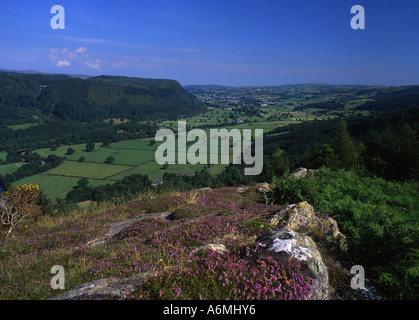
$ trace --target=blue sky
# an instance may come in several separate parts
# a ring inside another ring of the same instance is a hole
[[[95,75],[107,74],[139,77],[177,79],[182,85],[195,84],[214,84],[238,86],[251,85],[279,85],[292,83],[323,82],[338,84],[397,85],[419,84],[419,1],[413,0],[397,1],[381,0],[214,0],[210,1],[196,0],[131,0],[109,1],[86,0],[22,1],[0,0],[0,68],[16,70],[37,70],[42,72]],[[350,12],[352,5],[362,5],[365,9],[366,30],[353,30],[349,24],[353,16]],[[62,5],[65,10],[65,30],[53,30],[49,24],[53,16],[50,12],[53,5]]]

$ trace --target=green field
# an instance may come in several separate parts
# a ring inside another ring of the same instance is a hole
[[[27,177],[17,181],[12,184],[14,186],[26,184],[31,184],[38,185],[43,192],[51,199],[54,200],[58,198],[64,199],[67,193],[74,189],[72,188],[78,185],[76,184],[80,178],[64,176],[56,176],[43,174],[40,174],[28,177]],[[94,187],[105,184],[112,183],[111,181],[91,179],[89,179],[89,183]]]
[[[41,175],[53,175],[75,177],[84,178],[99,179],[103,179],[121,172],[129,170],[130,166],[111,165],[94,163],[84,162],[64,161],[59,167],[51,169]]]
[[[62,146],[54,150],[47,148],[34,151],[42,156],[55,155],[66,158],[64,162],[58,167],[38,175],[19,180],[14,184],[25,183],[38,184],[51,199],[62,198],[77,185],[77,181],[82,178],[87,178],[93,187],[102,184],[113,183],[133,174],[140,174],[147,175],[151,180],[162,179],[165,172],[174,173],[194,173],[206,167],[211,174],[219,174],[226,168],[226,164],[211,165],[201,164],[195,165],[170,164],[165,170],[155,160],[156,150],[162,142],[149,143],[155,138],[151,137],[146,139],[120,141],[104,147],[101,142],[95,143],[95,149],[90,152],[86,152],[86,144]],[[171,128],[176,135],[178,128],[178,121],[186,121],[189,128],[198,128],[203,126],[224,124],[216,129],[225,129],[229,130],[236,129],[251,129],[253,134],[255,129],[263,129],[265,134],[279,127],[300,122],[306,118],[305,113],[298,113],[288,114],[297,106],[308,102],[302,99],[291,99],[286,102],[267,106],[259,107],[260,113],[256,115],[248,115],[243,111],[227,105],[218,109],[208,110],[204,113],[190,118],[173,121],[166,121],[161,124],[161,128]],[[0,174],[12,172],[16,164],[0,167]],[[211,150],[209,128],[203,128],[207,135],[208,157],[208,163]],[[175,162],[178,162],[178,151],[184,151],[183,147],[179,149],[177,137],[176,138]],[[14,126],[14,130],[24,129],[25,125]],[[316,116],[309,113],[308,120],[314,120]],[[104,163],[110,157],[114,158],[113,163]],[[195,142],[187,142],[187,151],[191,145]],[[70,147],[75,151],[71,154],[67,154]],[[0,153],[0,157],[6,158],[7,153]],[[221,144],[219,143],[218,152],[220,161],[220,153]],[[238,123],[237,118],[243,119],[244,123]],[[230,148],[230,161],[232,161],[232,148]],[[82,156],[84,161],[78,162]],[[33,125],[29,123],[26,127]]]
[[[38,184],[46,193],[51,199],[62,198],[77,185],[78,180],[82,178],[87,178],[93,187],[102,184],[113,183],[122,179],[126,176],[137,174],[147,175],[151,180],[162,179],[165,172],[174,173],[194,173],[206,167],[211,174],[218,174],[222,172],[227,165],[221,164],[208,166],[204,164],[192,165],[170,164],[166,170],[162,170],[162,165],[158,164],[155,159],[155,151],[161,142],[157,142],[153,145],[149,145],[152,138],[146,139],[121,141],[114,143],[107,147],[101,147],[101,143],[96,143],[94,152],[85,152],[85,144],[58,147],[54,152],[49,149],[41,149],[34,151],[45,157],[51,154],[67,158],[59,167],[58,167],[43,173],[19,180],[13,185],[28,183]],[[115,161],[111,164],[105,164],[104,162],[108,156],[114,157]],[[66,155],[67,151],[70,147],[74,149],[74,153],[70,155]],[[175,158],[177,162],[178,143],[176,139],[176,149]],[[86,159],[82,162],[76,161],[81,157]],[[209,129],[206,130],[209,146]],[[187,148],[194,143],[190,142]],[[208,158],[209,156],[210,149],[208,149]]]
[[[26,124],[10,125],[7,127],[9,128],[13,130],[13,131],[26,129],[37,125],[36,123],[28,123]]]
[[[121,141],[114,143],[113,142],[110,146],[111,149],[118,149],[125,150],[123,149],[131,150],[135,150],[154,151],[157,147],[157,145],[150,146],[150,141],[154,139],[151,138],[150,139],[136,140],[131,140]]]
[[[10,174],[14,172],[19,169],[19,167],[23,165],[25,163],[21,162],[18,162],[20,163],[15,163],[0,165],[0,175],[5,176],[6,174]]]
[[[59,147],[55,150],[54,151],[49,148],[39,149],[38,149],[34,151],[43,157],[47,157],[49,155],[56,155],[62,157],[66,156],[66,153],[69,148],[74,148],[75,152],[79,154],[79,156],[87,156],[85,155],[89,153],[84,151],[86,148],[86,144],[80,144],[76,145],[64,146]],[[103,148],[99,147],[102,143],[96,143],[95,146],[95,150],[99,150]]]

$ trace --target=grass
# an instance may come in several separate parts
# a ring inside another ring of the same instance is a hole
[[[110,148],[113,149],[120,149],[137,150],[154,151],[157,147],[158,143],[152,146],[150,146],[150,142],[151,138],[149,139],[133,140],[129,140],[121,141],[114,143],[111,144]]]
[[[187,165],[175,164],[169,165],[166,170],[162,170],[162,166],[157,163],[152,161],[146,163],[139,166],[133,168],[127,171],[108,177],[108,179],[117,181],[122,179],[126,176],[134,174],[140,174],[147,175],[151,180],[162,179],[164,172],[179,173],[194,173],[201,170],[208,165]],[[227,165],[218,164],[220,165],[211,165],[209,169],[208,169],[210,173],[215,175],[221,173]]]
[[[49,198],[54,200],[58,198],[63,199],[66,197],[67,193],[71,191],[77,184],[77,182],[81,179],[76,177],[61,176],[57,176],[45,174],[38,174],[18,180],[12,184],[14,186],[27,184],[31,184],[38,185],[46,194]],[[89,179],[89,183],[94,187],[106,184],[111,183],[114,181],[99,180],[93,179]]]
[[[143,150],[139,150],[110,148],[106,148],[91,152],[75,153],[67,157],[68,160],[76,161],[82,156],[84,157],[86,162],[104,163],[108,157],[115,157],[113,164],[128,166],[134,166],[139,165],[154,159],[154,151],[150,150],[145,151]]]
[[[28,123],[26,124],[10,125],[7,127],[9,128],[13,130],[13,131],[22,130],[38,125],[35,123]]]
[[[38,149],[33,152],[37,153],[43,157],[47,157],[49,155],[54,155],[62,157],[66,156],[66,155],[68,148],[73,148],[80,156],[84,156],[89,152],[83,152],[86,148],[86,144],[76,144],[78,145],[73,145],[63,146],[59,147],[55,150],[54,151],[49,148]],[[102,148],[100,147],[101,143],[95,143],[95,150],[101,150]]]
[[[204,164],[194,165],[182,165],[174,164],[169,166],[166,171],[162,170],[160,165],[155,161],[155,151],[161,142],[150,145],[150,141],[155,139],[152,138],[121,141],[114,143],[104,148],[101,142],[95,143],[95,150],[91,152],[85,152],[86,144],[62,146],[53,151],[49,148],[34,150],[45,158],[51,154],[66,158],[63,164],[39,176],[25,178],[24,182],[34,180],[40,183],[44,180],[49,181],[56,187],[43,186],[49,198],[55,199],[57,195],[62,198],[66,190],[70,191],[75,184],[75,180],[84,177],[90,180],[97,180],[96,184],[105,184],[120,180],[124,177],[136,173],[148,175],[151,180],[162,179],[164,172],[181,173],[193,173],[207,166]],[[223,127],[217,129],[225,128],[229,130],[236,129],[263,129],[266,134],[278,127],[296,123],[298,118],[305,117],[305,113],[295,118],[273,121],[267,121],[267,117],[282,111],[292,110],[293,106],[287,107],[269,106],[259,108],[264,112],[263,117],[248,117],[242,113],[234,110],[214,110],[183,120],[193,127],[198,127],[211,124],[219,124],[218,120],[228,119],[228,123]],[[212,174],[220,174],[227,165],[210,165],[209,172]],[[177,121],[167,121],[162,123],[162,127],[170,128],[177,132]],[[236,117],[252,121],[252,123],[236,124]],[[104,163],[109,156],[115,159],[111,165]],[[75,150],[73,154],[67,156],[67,151],[70,147]],[[203,130],[207,133],[208,143],[210,137],[208,128]],[[85,157],[85,162],[78,162],[80,157]],[[7,173],[12,167],[4,168],[4,172]],[[54,181],[54,177],[59,177],[58,182]],[[313,116],[309,116],[309,120],[315,119]],[[233,113],[234,119],[229,118]],[[176,151],[178,146],[176,140]]]
[[[84,151],[86,146],[85,144],[58,147],[54,152],[49,149],[41,149],[34,151],[45,157],[51,154],[67,158],[59,167],[50,170],[42,174],[30,177],[17,181],[16,183],[26,182],[36,183],[40,185],[50,199],[64,198],[67,192],[71,191],[73,187],[77,185],[77,181],[83,177],[87,178],[95,186],[102,184],[106,184],[121,180],[126,176],[134,174],[140,174],[147,175],[151,180],[162,179],[164,172],[181,173],[196,173],[208,165],[193,165],[171,164],[166,170],[162,170],[162,166],[155,161],[155,151],[161,142],[150,145],[150,141],[154,138],[146,138],[148,139],[122,141],[114,143],[107,147],[101,147],[101,143],[95,143],[95,151],[89,152]],[[227,165],[210,165],[209,172],[213,174],[220,174]],[[111,164],[105,164],[104,161],[111,156],[116,160]],[[70,155],[66,155],[67,151],[70,147],[74,149],[74,153]],[[76,161],[81,157],[85,157],[85,162],[80,162]],[[209,129],[205,130],[209,138]],[[178,147],[176,140],[176,150]],[[5,173],[9,170],[5,168]]]
[[[54,175],[63,176],[84,178],[93,179],[104,179],[108,177],[112,176],[118,173],[129,170],[131,168],[128,166],[114,165],[109,165],[97,163],[81,162],[82,163],[71,161],[64,161],[59,167],[51,169],[46,173],[49,175]]]
[[[9,174],[10,174],[18,170],[20,166],[24,165],[23,161],[18,163],[15,163],[0,165],[0,175],[6,176],[4,175]]]

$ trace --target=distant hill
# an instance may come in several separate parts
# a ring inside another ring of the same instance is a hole
[[[67,119],[86,122],[103,120],[109,118],[121,117],[142,120],[154,120],[173,119],[182,116],[189,116],[199,113],[204,107],[203,103],[187,91],[175,80],[134,78],[111,76],[88,77],[84,76],[49,74],[44,74],[31,71],[10,72],[6,70],[1,70],[0,75],[0,116],[4,119],[21,121],[30,119],[34,116],[41,117],[55,117],[63,120]]]

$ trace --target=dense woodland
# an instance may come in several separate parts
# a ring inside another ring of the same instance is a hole
[[[40,74],[21,74],[0,72],[0,116],[4,124],[15,123],[20,120],[25,123],[30,119],[43,119],[47,116],[62,120],[73,120],[85,122],[92,122],[104,120],[110,118],[124,118],[128,117],[132,120],[146,120],[175,119],[181,116],[189,116],[201,111],[204,106],[198,99],[188,92],[177,82],[173,80],[162,80],[104,76],[82,79],[56,75],[52,76]]]

